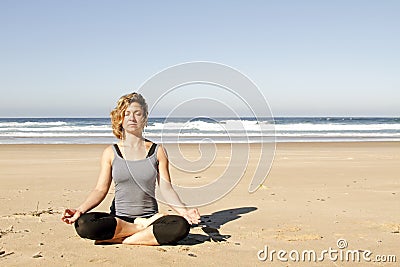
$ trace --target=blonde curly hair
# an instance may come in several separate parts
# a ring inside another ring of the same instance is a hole
[[[138,93],[134,92],[129,94],[123,95],[118,101],[116,107],[112,110],[110,114],[112,126],[113,134],[119,139],[124,139],[124,131],[122,125],[126,110],[130,104],[135,102],[141,105],[143,113],[143,120],[142,122],[144,126],[147,126],[148,114],[148,106],[143,96]]]

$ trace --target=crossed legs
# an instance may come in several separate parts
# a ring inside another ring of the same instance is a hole
[[[144,218],[135,218],[134,224],[115,217],[107,213],[91,212],[82,215],[75,223],[75,227],[77,232],[82,238],[86,238],[96,240],[95,244],[114,243],[118,243],[136,245],[161,245],[174,243],[187,236],[190,226],[187,221],[183,217],[175,215],[170,215],[156,214],[148,219]]]

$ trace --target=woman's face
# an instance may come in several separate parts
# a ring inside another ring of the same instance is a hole
[[[144,126],[144,114],[142,108],[140,104],[136,102],[134,102],[129,105],[125,111],[124,116],[123,123],[122,125],[125,130],[129,132],[130,131],[137,131],[138,129],[143,130]]]

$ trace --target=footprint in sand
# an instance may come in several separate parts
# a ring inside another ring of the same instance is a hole
[[[274,237],[279,240],[292,241],[299,241],[318,240],[322,238],[324,238],[320,235],[316,234],[299,234],[297,233],[301,231],[301,228],[297,226],[287,226],[287,227],[280,229],[277,230],[278,233]]]
[[[386,224],[382,224],[382,227],[389,230],[392,234],[400,234],[400,224],[394,223],[384,223]]]

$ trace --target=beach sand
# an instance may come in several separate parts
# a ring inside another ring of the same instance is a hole
[[[252,144],[249,164],[245,176],[233,190],[220,200],[199,208],[205,226],[193,227],[190,236],[177,245],[154,247],[115,245],[94,245],[92,241],[79,238],[72,227],[60,221],[62,211],[68,207],[74,208],[82,202],[96,183],[100,157],[105,145],[0,145],[0,266],[144,266],[148,264],[152,266],[352,266],[366,266],[366,264],[341,261],[332,262],[327,254],[323,262],[281,262],[277,258],[260,261],[256,254],[262,249],[292,251],[315,250],[317,254],[330,248],[338,250],[337,239],[346,239],[348,247],[341,251],[350,250],[371,251],[370,259],[374,260],[376,255],[396,255],[398,263],[367,263],[373,266],[396,266],[400,261],[399,243],[400,239],[400,142],[359,142],[355,143],[278,143],[270,174],[257,192],[249,194],[247,190],[254,169],[257,165],[258,145]],[[206,184],[219,176],[227,162],[227,156],[216,156],[215,168],[211,167],[200,173],[184,173],[171,166],[171,173],[174,184],[195,186]],[[196,145],[183,145],[184,156],[195,159],[199,154]],[[111,190],[106,199],[96,210],[107,211],[114,194]],[[230,145],[217,145],[219,155],[229,155]],[[159,205],[162,211],[169,212],[167,206]]]

